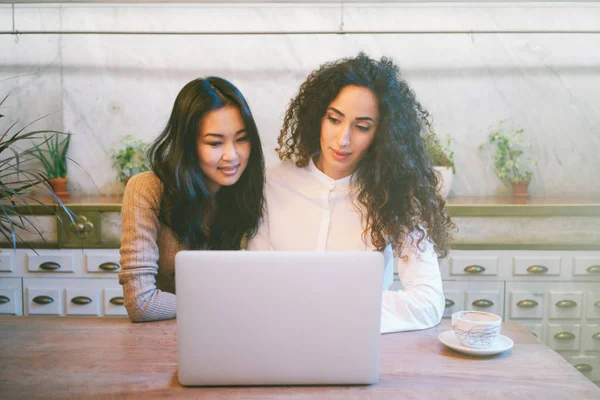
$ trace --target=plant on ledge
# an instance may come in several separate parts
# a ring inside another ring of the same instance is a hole
[[[116,151],[113,151],[111,157],[113,161],[112,166],[118,171],[117,179],[122,183],[127,184],[127,182],[133,175],[150,170],[150,166],[146,154],[147,149],[149,144],[133,137],[134,136],[128,134],[126,135],[122,135],[121,140],[122,148]]]
[[[29,145],[30,140],[44,139],[43,135],[51,135],[50,139],[63,134],[57,131],[47,130],[25,131],[27,126],[14,132],[15,122],[5,128],[1,128],[0,135],[0,241],[9,243],[13,249],[17,247],[17,243],[28,244],[22,237],[23,232],[35,233],[45,240],[43,233],[38,229],[31,216],[31,205],[42,206],[61,220],[60,214],[64,215],[74,224],[74,215],[62,202],[50,187],[47,177],[38,170],[25,166],[31,161],[37,158],[34,153],[41,143],[22,151],[21,147],[25,144]],[[47,199],[57,203],[58,207],[54,204],[48,204]],[[0,107],[6,101],[8,95],[0,103]],[[5,116],[0,115],[0,119]]]
[[[513,196],[520,197],[528,197],[527,186],[533,177],[533,173],[529,168],[537,164],[537,162],[526,156],[526,151],[533,147],[522,138],[523,129],[509,129],[505,131],[504,125],[504,121],[499,121],[497,125],[489,134],[487,143],[483,143],[479,146],[480,150],[489,144],[495,146],[494,162],[494,166],[496,174],[500,179],[511,184],[513,188]]]
[[[451,140],[448,135],[442,143],[439,136],[433,133],[430,133],[425,138],[425,146],[427,152],[431,158],[434,169],[438,174],[439,181],[438,190],[443,197],[446,198],[450,191],[455,171],[454,153],[450,148]]]
[[[67,153],[70,141],[70,134],[62,134],[56,133],[49,138],[44,136],[45,140],[40,144],[33,147],[32,151],[42,164],[45,170],[48,181],[57,195],[62,200],[66,200],[70,197],[70,193],[66,190],[68,182],[67,173]],[[64,138],[58,137],[63,135]]]

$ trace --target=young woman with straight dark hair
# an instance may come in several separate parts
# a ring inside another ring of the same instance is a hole
[[[175,317],[176,306],[174,256],[180,250],[238,250],[244,247],[246,239],[256,234],[263,207],[264,161],[259,135],[248,104],[238,89],[225,79],[214,77],[192,80],[182,88],[176,99],[166,127],[149,149],[151,171],[134,176],[127,184],[122,205],[121,270],[118,277],[123,287],[126,308],[131,320],[137,322],[170,319]]]

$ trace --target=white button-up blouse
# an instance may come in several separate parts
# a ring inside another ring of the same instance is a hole
[[[351,176],[338,180],[334,180],[319,170],[312,161],[307,168],[299,168],[290,162],[277,164],[267,170],[266,201],[266,211],[257,235],[248,242],[248,250],[309,250],[342,251],[375,250],[367,235],[367,244],[363,240],[363,222],[356,199],[356,192],[352,187]],[[393,281],[394,260],[391,244],[384,249],[385,265],[381,333],[423,329],[438,325],[445,305],[437,256],[430,241],[425,239],[421,245],[423,252],[415,247],[416,241],[405,244],[402,255],[398,260],[398,274],[402,284],[402,291],[387,291]]]

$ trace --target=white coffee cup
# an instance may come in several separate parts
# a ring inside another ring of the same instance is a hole
[[[492,346],[493,343],[500,333],[502,321],[501,317],[492,313],[476,311],[459,311],[452,314],[452,327],[455,335],[461,345],[465,347],[476,349],[486,349]]]

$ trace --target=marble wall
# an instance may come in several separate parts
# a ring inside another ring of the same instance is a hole
[[[423,34],[418,31],[441,30],[600,30],[600,6],[596,3],[509,3],[392,3],[197,4],[0,4],[0,31],[66,32],[97,31],[144,32],[148,34],[0,34],[0,93],[11,93],[2,113],[23,124],[50,113],[33,126],[64,129],[74,134],[69,155],[85,169],[69,164],[70,190],[77,194],[115,194],[124,190],[110,166],[109,151],[118,146],[120,134],[129,133],[148,141],[160,134],[180,87],[197,76],[220,75],[233,81],[245,94],[253,110],[262,137],[268,165],[277,161],[274,150],[285,107],[305,77],[321,63],[363,51],[374,57],[393,56],[424,106],[432,113],[436,131],[451,136],[458,166],[451,196],[509,195],[510,189],[494,176],[490,155],[476,149],[486,139],[489,128],[501,119],[524,131],[526,137],[533,145],[532,156],[539,161],[530,190],[537,197],[600,196],[600,145],[600,33]],[[263,31],[333,31],[339,30],[371,32],[358,34],[250,34]],[[197,35],[199,31],[217,33],[226,31],[247,32],[241,35]],[[405,33],[385,34],[380,32],[392,30]]]

